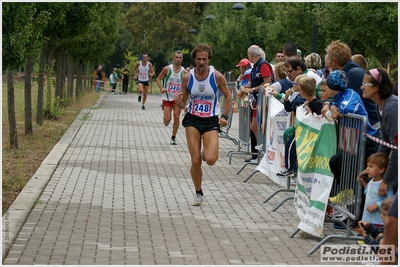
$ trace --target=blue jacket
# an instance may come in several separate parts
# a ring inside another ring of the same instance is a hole
[[[368,119],[368,114],[359,95],[352,89],[348,88],[344,91],[341,91],[335,95],[334,100],[335,101],[331,104],[338,107],[338,111],[342,114],[347,114],[349,113],[356,114],[364,116]],[[373,129],[369,121],[367,121],[368,123],[367,133],[372,135],[376,135],[377,130]]]
[[[358,66],[360,65],[355,64],[351,59],[350,61],[346,63],[342,70],[346,73],[348,80],[349,83],[347,87],[352,89],[356,91],[361,98],[361,99],[368,114],[368,118],[371,125],[373,125],[378,122],[379,122],[379,116],[376,110],[376,104],[370,99],[362,98],[362,92],[361,88],[365,73],[365,71]]]

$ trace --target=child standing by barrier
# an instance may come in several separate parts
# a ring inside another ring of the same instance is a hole
[[[367,167],[365,171],[370,179],[367,183],[366,178],[362,178],[363,171],[357,178],[362,184],[364,189],[365,197],[365,203],[362,217],[362,221],[369,222],[377,227],[382,228],[383,226],[383,222],[381,217],[380,210],[382,203],[387,197],[393,196],[393,189],[389,184],[387,191],[387,196],[382,196],[378,194],[379,188],[381,183],[389,161],[389,157],[384,153],[379,153],[375,153],[368,157],[367,162]]]
[[[282,177],[295,177],[295,172],[297,172],[297,159],[296,148],[294,140],[295,132],[294,133],[295,127],[288,127],[284,132],[285,152],[285,169],[275,175]],[[284,107],[287,112],[295,112],[298,106],[302,105],[306,100],[300,95],[299,90],[298,83],[301,78],[306,75],[298,75],[295,79],[293,90],[286,90],[284,98]],[[287,140],[285,137],[287,135]]]
[[[290,107],[288,104],[285,96],[285,111],[295,111],[300,104],[306,103],[306,109],[307,113],[314,113],[320,116],[323,103],[319,98],[315,96],[316,90],[316,82],[314,78],[304,75],[298,75],[295,80],[295,90],[299,92],[299,95],[292,101],[292,105]],[[285,165],[286,169],[276,175],[279,176],[292,176],[296,177],[297,169],[297,157],[295,141],[295,135],[294,131],[289,135],[285,148]],[[292,180],[292,184],[296,181]]]
[[[359,221],[357,227],[353,227],[352,230],[358,232],[363,238],[364,236],[364,241],[360,240],[357,241],[357,244],[362,245],[366,244],[369,245],[379,245],[380,240],[384,237],[383,236],[384,228],[375,226],[374,224],[367,221]],[[382,203],[381,208],[381,212],[380,216],[383,223],[385,223],[385,222],[389,208],[393,201],[394,197],[389,197],[391,198],[386,198]]]

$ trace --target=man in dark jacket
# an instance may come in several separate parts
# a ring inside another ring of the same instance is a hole
[[[346,73],[348,81],[348,87],[355,91],[362,97],[362,93],[361,86],[366,72],[351,60],[352,53],[350,48],[345,44],[337,40],[332,42],[326,49],[327,54],[326,59],[332,71],[337,70],[342,70]],[[380,129],[379,117],[377,112],[375,103],[371,99],[361,98],[368,114],[368,118],[371,125],[376,129]],[[334,111],[332,111],[332,116],[334,117]]]
[[[246,95],[251,92],[256,100],[257,99],[259,90],[263,85],[267,83],[271,84],[273,76],[272,68],[268,61],[265,60],[262,56],[263,51],[258,45],[253,45],[248,48],[248,58],[253,65],[253,67],[250,76],[250,82],[245,86],[240,88],[240,92],[241,96]],[[256,110],[253,110],[253,113],[251,115],[250,129],[251,129],[250,133],[251,147],[252,157],[245,160],[246,162],[250,162],[257,163],[258,155],[255,154],[259,151],[255,148],[257,145],[257,129]],[[252,103],[256,105],[256,102]]]
[[[130,74],[128,68],[127,70],[127,66],[125,66],[125,67],[122,74],[123,74],[123,93],[126,94],[127,94],[129,81],[129,76]]]

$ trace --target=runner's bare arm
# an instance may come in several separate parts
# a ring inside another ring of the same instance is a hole
[[[155,73],[152,63],[149,63],[149,68],[150,72],[149,75],[151,79],[155,74]]]
[[[163,87],[161,83],[161,80],[166,77],[166,74],[167,76],[169,70],[169,66],[165,66],[160,73],[156,79],[156,82],[161,92],[162,93],[166,93],[162,91],[166,90],[167,89]]]
[[[223,115],[228,115],[229,113],[230,108],[232,104],[232,97],[227,85],[226,81],[224,77],[220,72],[216,71],[216,78],[217,86],[224,96],[224,109],[222,112]]]
[[[184,75],[182,81],[181,92],[175,94],[175,99],[174,97],[175,102],[180,109],[186,108],[185,107],[188,99],[189,93],[187,89],[188,82],[190,74],[188,73]]]
[[[134,67],[133,72],[133,77],[135,81],[137,77],[137,71],[139,67],[140,62],[138,62]]]

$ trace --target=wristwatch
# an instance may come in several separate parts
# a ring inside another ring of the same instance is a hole
[[[223,118],[227,121],[229,117],[228,116],[223,114],[222,116],[221,114],[221,118]]]

